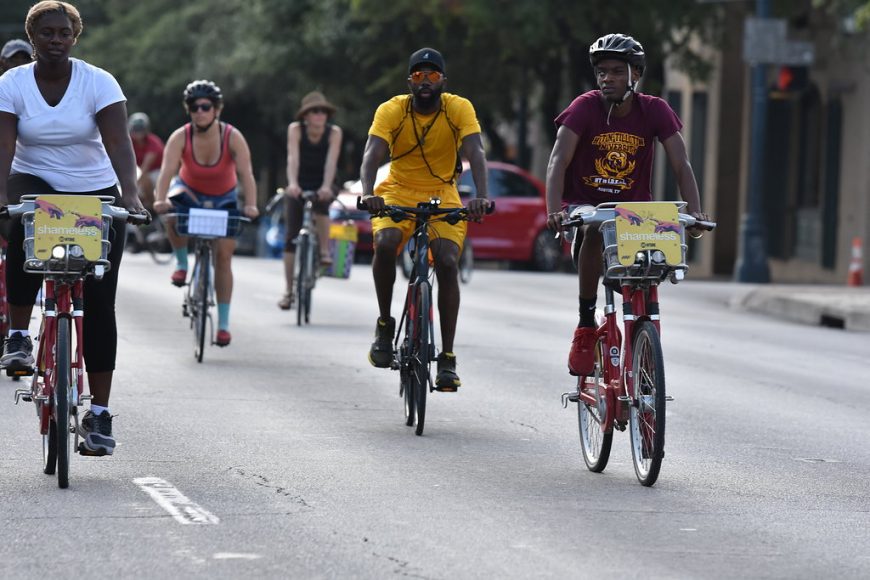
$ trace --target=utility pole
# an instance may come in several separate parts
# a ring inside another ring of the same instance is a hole
[[[752,100],[750,146],[750,158],[747,207],[741,221],[740,252],[735,269],[735,277],[737,282],[760,283],[768,283],[770,279],[766,241],[766,234],[763,219],[763,174],[765,150],[767,110],[767,64],[757,62],[752,64],[751,81]],[[756,18],[770,18],[770,0],[756,0]]]

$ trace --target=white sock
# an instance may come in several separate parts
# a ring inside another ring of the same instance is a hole
[[[25,329],[26,330],[9,329],[7,337],[11,337],[14,333],[19,333],[24,337],[26,337],[30,335],[29,330]]]
[[[104,411],[108,413],[109,409],[110,408],[91,404],[90,409],[95,415],[101,415]]]

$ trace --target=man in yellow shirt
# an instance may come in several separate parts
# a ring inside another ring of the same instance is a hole
[[[411,55],[409,63],[408,94],[396,96],[378,107],[368,137],[361,167],[362,199],[373,213],[383,209],[385,205],[413,206],[436,197],[441,199],[441,208],[461,207],[462,203],[456,186],[456,178],[460,168],[460,154],[469,161],[478,196],[466,206],[472,216],[481,217],[488,207],[486,162],[479,126],[473,106],[467,99],[445,92],[446,68],[442,54],[431,48],[422,48]],[[442,340],[442,351],[437,360],[436,389],[454,393],[461,383],[457,374],[453,344],[459,307],[458,257],[466,234],[465,221],[452,225],[438,221],[429,227],[434,231],[431,247],[439,287],[438,302]],[[372,267],[380,314],[369,356],[370,361],[375,367],[388,368],[393,357],[394,318],[390,316],[397,255],[412,233],[413,222],[405,221],[397,223],[389,218],[377,217],[372,219],[375,249]],[[389,151],[391,161],[389,176],[374,190],[376,171]]]

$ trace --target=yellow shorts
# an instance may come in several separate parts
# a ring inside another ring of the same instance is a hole
[[[386,204],[408,207],[413,207],[422,202],[426,202],[435,197],[442,199],[439,207],[446,208],[463,207],[458,191],[454,186],[446,185],[441,189],[421,191],[409,188],[398,184],[387,179],[378,186],[374,193],[384,198]],[[430,242],[436,239],[444,239],[452,241],[462,250],[468,224],[463,220],[452,226],[444,221],[437,221],[429,225]],[[388,217],[372,217],[372,231],[375,236],[379,230],[394,228],[402,231],[402,241],[400,248],[404,246],[413,234],[415,224],[414,220],[405,220],[397,223]]]

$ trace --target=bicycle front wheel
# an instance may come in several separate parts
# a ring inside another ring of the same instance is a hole
[[[466,284],[470,282],[472,276],[474,263],[473,250],[470,240],[466,239],[461,253],[459,259],[459,278],[462,283]]]
[[[56,427],[57,472],[58,484],[59,488],[67,488],[69,484],[69,468],[71,456],[74,452],[74,437],[70,436],[72,428],[70,423],[73,419],[72,411],[71,348],[70,319],[62,317],[57,319],[57,331],[55,349],[55,366],[53,374],[53,391],[54,415]]]
[[[666,403],[663,355],[658,331],[651,321],[643,321],[635,333],[632,360],[633,375],[630,411],[629,415],[633,462],[636,475],[642,486],[652,486],[657,479],[664,454],[665,430],[665,411]]]
[[[198,254],[195,267],[194,290],[193,302],[196,307],[192,319],[194,330],[194,354],[197,361],[202,363],[206,341],[209,299],[210,252],[206,249]]]
[[[414,389],[412,385],[411,377],[410,350],[408,337],[407,336],[399,350],[400,368],[400,395],[403,396],[405,417],[405,424],[408,426],[413,426],[416,418],[415,407]]]
[[[426,402],[430,376],[431,344],[430,338],[431,322],[430,315],[431,297],[429,283],[424,283],[417,285],[416,289],[413,337],[414,345],[412,352],[411,381],[414,397],[416,427],[415,432],[419,437],[423,433],[425,420]]]
[[[297,322],[300,327],[307,318],[307,314],[309,307],[308,303],[310,298],[308,279],[310,275],[309,270],[310,265],[309,256],[311,250],[310,245],[310,241],[306,235],[301,235],[297,241],[296,254],[298,265],[296,275]]]
[[[159,215],[154,215],[151,225],[153,231],[149,231],[144,235],[145,245],[153,261],[158,264],[168,264],[173,258],[172,249],[166,233],[166,227]]]
[[[612,443],[613,432],[610,426],[603,425],[606,415],[606,381],[603,375],[605,357],[603,351],[605,347],[603,339],[599,339],[595,348],[596,371],[592,376],[582,376],[578,378],[578,389],[580,393],[593,396],[597,404],[591,404],[582,398],[578,399],[578,420],[582,454],[585,464],[590,471],[598,473],[604,470],[609,460]]]

